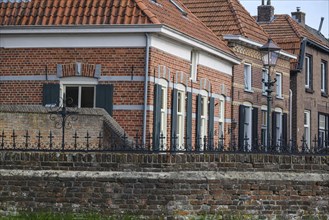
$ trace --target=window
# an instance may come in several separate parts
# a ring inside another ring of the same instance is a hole
[[[65,88],[64,96],[66,103],[66,107],[93,108],[95,105],[95,86],[75,86],[67,85],[63,87]]]
[[[321,70],[320,68],[321,74],[321,92],[322,94],[326,94],[327,92],[327,65],[325,61],[321,61],[321,68],[320,66]]]
[[[305,143],[309,149],[310,145],[310,111],[306,110],[304,112],[304,135]]]
[[[261,142],[262,146],[266,146],[267,142],[267,109],[266,107],[262,107],[261,114]]]
[[[312,57],[309,55],[308,54],[305,58],[305,88],[310,89],[312,89],[312,76],[313,78],[312,73]]]
[[[264,84],[268,82],[268,69],[263,69],[262,72],[262,94],[265,95],[268,93],[266,91],[268,87]]]
[[[191,65],[191,79],[194,81],[198,80],[197,79],[197,68],[199,56],[197,52],[195,51],[191,51],[191,61],[190,59]]]
[[[161,102],[161,115],[160,122],[161,120],[160,133],[160,146],[161,146],[165,147],[167,142],[167,88],[163,83],[162,86],[161,91],[162,89],[161,95],[162,93],[160,104]],[[162,150],[164,150],[163,148]]]
[[[177,97],[177,136],[178,146],[180,150],[184,145],[184,123],[185,105],[185,92],[180,90],[178,90]]]
[[[251,69],[251,65],[249,64],[244,64],[244,86],[246,91],[252,91],[252,82]]]
[[[247,143],[248,143],[250,149],[251,146],[252,137],[251,139],[252,120],[252,107],[250,106],[245,106],[244,117],[244,146],[246,142]]]
[[[319,115],[319,147],[322,148],[328,146],[327,140],[328,136],[328,119],[329,119],[328,115],[320,114]]]
[[[280,73],[276,73],[276,81],[277,79],[276,84],[276,97],[281,98],[282,98],[282,74]]]
[[[219,101],[219,125],[218,129],[219,133],[218,131],[219,138],[222,138],[222,135],[224,138],[224,116],[225,106],[224,106],[225,104],[224,97],[221,97]]]
[[[278,112],[276,115],[275,119],[276,121],[276,139],[275,141],[276,145],[280,145],[281,144],[282,130],[282,112]]]
[[[208,106],[208,97],[206,96],[202,96],[201,101],[201,130],[200,128],[201,141],[202,149],[203,149],[205,138],[206,135],[207,137],[207,128]]]

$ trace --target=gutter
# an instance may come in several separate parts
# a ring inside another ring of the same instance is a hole
[[[293,94],[291,89],[289,89],[289,110],[290,114],[289,119],[289,130],[290,140],[292,140],[292,104]]]
[[[145,65],[145,69],[144,88],[144,97],[143,116],[143,133],[142,135],[143,137],[142,141],[143,147],[146,143],[146,136],[147,110],[148,85],[149,71],[149,67],[148,69],[149,63],[149,53],[150,41],[150,37],[148,33],[145,33],[146,39]]]
[[[253,47],[256,47],[257,49],[263,46],[264,45],[260,43],[253,40],[252,40],[240,35],[224,35],[223,38],[224,40],[233,41],[239,41],[243,43],[247,44]],[[297,59],[297,56],[293,54],[287,52],[283,50],[282,49],[279,53],[280,55],[293,59]]]

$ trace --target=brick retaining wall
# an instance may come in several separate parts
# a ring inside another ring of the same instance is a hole
[[[153,219],[167,216],[194,215],[204,213],[215,213],[228,212],[235,214],[250,214],[257,217],[262,216],[269,218],[276,216],[289,218],[308,214],[328,217],[329,209],[329,158],[324,156],[291,156],[227,154],[179,154],[175,155],[157,154],[89,153],[59,153],[23,152],[0,152],[0,212],[6,213],[14,210],[19,211],[83,211],[100,211],[104,213],[135,213],[149,216]]]

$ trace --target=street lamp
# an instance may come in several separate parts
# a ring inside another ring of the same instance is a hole
[[[276,77],[272,82],[271,77],[271,67],[275,67],[276,64],[278,59],[280,48],[271,40],[273,39],[268,39],[268,42],[261,47],[260,48],[260,49],[263,65],[268,70],[267,75],[268,73],[267,82],[265,82],[264,78],[262,81],[266,87],[267,97],[267,145],[265,149],[267,150],[271,145],[271,131],[270,133],[271,125],[270,117],[271,109],[271,102],[272,98],[271,94],[272,92],[272,88],[276,81]]]

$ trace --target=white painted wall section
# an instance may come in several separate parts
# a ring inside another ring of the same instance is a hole
[[[183,44],[176,41],[170,39],[166,39],[157,35],[153,35],[150,39],[150,46],[154,48],[156,48],[163,51],[167,53],[178,57],[185,60],[190,61],[190,59],[192,47],[186,46]]]
[[[199,65],[202,65],[210,68],[223,73],[230,75],[232,75],[232,64],[219,58],[217,58],[209,54],[201,52],[199,56]]]
[[[101,34],[40,34],[18,35],[1,35],[0,40],[0,46],[6,48],[127,48],[125,47],[134,48],[142,48],[146,46],[145,34],[141,33],[131,34]]]

